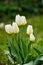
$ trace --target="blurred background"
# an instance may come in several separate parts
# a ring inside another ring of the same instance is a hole
[[[4,21],[5,22],[10,19],[14,19],[15,15],[19,13],[20,14],[27,16],[31,14],[32,15],[33,14],[38,15],[39,14],[43,14],[43,0],[0,0],[0,22]]]
[[[28,24],[29,24],[33,25],[34,31],[34,33],[36,37],[36,40],[37,38],[39,42],[40,41],[40,45],[38,42],[35,46],[43,52],[43,0],[0,0],[0,64],[1,65],[1,63],[6,63],[7,61],[7,59],[4,53],[4,50],[8,48],[7,45],[7,38],[6,40],[7,37],[6,32],[4,30],[4,26],[5,24],[13,22],[15,20],[15,16],[18,14],[26,16]],[[25,32],[24,35],[22,31],[25,31],[26,27],[23,29],[22,27],[21,31],[24,36],[23,37],[25,36]],[[39,40],[39,39],[40,39],[41,40]],[[4,64],[4,65],[5,65],[6,64]]]

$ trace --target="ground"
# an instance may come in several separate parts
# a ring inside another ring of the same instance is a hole
[[[21,32],[23,38],[27,37],[26,36],[26,32],[25,32],[28,24],[29,24],[30,26],[30,24],[33,25],[34,30],[34,34],[36,38],[37,42],[38,43],[33,46],[37,47],[43,54],[43,15],[38,15],[40,16],[33,16],[29,18],[27,18],[27,21],[28,23],[26,26],[21,26],[20,32]],[[8,43],[7,40],[7,33],[6,35],[5,29],[0,29],[0,62],[4,62],[5,61],[6,63],[7,59],[7,58],[5,54],[4,55],[4,50],[6,50],[8,48],[7,43]],[[38,42],[39,40],[39,44]]]

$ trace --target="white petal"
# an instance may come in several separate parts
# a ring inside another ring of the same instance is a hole
[[[32,32],[33,34],[33,29],[32,25],[28,25],[27,29],[27,33],[29,36]]]
[[[35,41],[35,36],[32,34],[30,34],[30,41]]]
[[[19,25],[21,25],[21,16],[20,15],[16,15],[15,20],[15,22]]]
[[[25,16],[16,15],[15,20],[15,22],[19,25],[17,26],[25,25],[27,22]]]
[[[11,24],[7,24],[9,25],[5,25],[5,30],[8,34],[12,34],[13,32]]]
[[[14,22],[13,21],[12,28],[14,33],[19,33],[19,29],[18,25]]]
[[[21,21],[22,25],[25,25],[27,22],[25,16],[21,16]]]

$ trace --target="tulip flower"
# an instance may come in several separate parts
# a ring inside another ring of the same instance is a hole
[[[12,34],[13,32],[11,24],[7,24],[9,25],[5,25],[5,30],[8,34]]]
[[[21,21],[22,25],[28,24],[27,23],[25,16],[21,16]]]
[[[32,34],[30,34],[30,41],[35,41],[35,36]]]
[[[28,25],[27,29],[27,33],[29,36],[32,32],[33,34],[33,29],[32,25]]]
[[[21,24],[21,16],[18,14],[17,16],[16,14],[15,21],[18,25],[19,27]]]
[[[15,22],[19,25],[17,26],[25,25],[27,22],[25,16],[16,15]]]
[[[19,29],[18,25],[14,22],[13,21],[12,26],[13,33],[19,33]]]

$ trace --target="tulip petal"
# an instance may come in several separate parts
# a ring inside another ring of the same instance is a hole
[[[32,34],[30,34],[30,41],[35,41],[35,36]]]
[[[18,26],[14,21],[12,25],[13,33],[19,33],[19,27]]]
[[[32,25],[28,25],[27,29],[27,33],[29,36],[32,32],[33,34],[33,29]]]
[[[5,25],[5,30],[8,34],[12,34],[13,32],[12,27],[9,23],[8,25]]]

